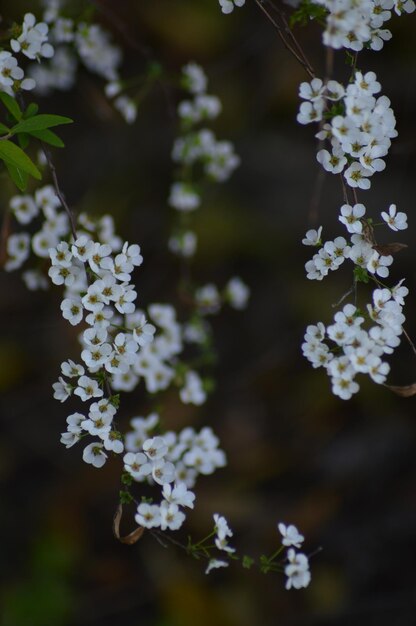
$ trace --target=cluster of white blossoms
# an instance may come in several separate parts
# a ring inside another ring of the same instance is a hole
[[[229,555],[235,553],[235,548],[231,547],[227,540],[233,536],[233,531],[231,530],[225,517],[217,513],[213,515],[214,523],[214,531],[210,534],[215,537],[214,544],[217,550],[227,553]],[[210,558],[206,569],[204,573],[208,574],[214,569],[228,567],[229,562],[222,559]]]
[[[384,170],[386,165],[383,159],[388,153],[391,143],[391,139],[397,137],[395,117],[388,98],[384,96],[375,97],[382,89],[374,72],[363,73],[357,70],[352,81],[345,89],[338,81],[331,80],[326,83],[316,77],[309,83],[305,82],[300,85],[299,96],[305,100],[301,105],[297,119],[302,125],[321,121],[325,118],[331,117],[330,122],[324,122],[316,137],[322,141],[329,141],[331,150],[320,149],[316,158],[325,170],[334,174],[342,173],[347,184],[351,187],[367,190],[371,185],[370,178],[376,172]]]
[[[19,29],[19,33],[16,37],[11,39],[10,45],[14,53],[20,52],[28,58],[32,60],[38,60],[42,57],[47,58],[51,58],[54,53],[54,49],[48,41],[48,36],[49,26],[44,22],[40,22],[36,23],[36,17],[31,13],[26,13],[22,25]]]
[[[25,74],[14,54],[20,54],[30,59],[39,61],[43,58],[51,58],[54,53],[54,49],[48,41],[48,25],[43,22],[36,22],[35,16],[30,13],[26,13],[22,25],[13,27],[13,36],[9,42],[12,52],[5,50],[0,50],[0,91],[4,92],[12,96],[20,90],[31,90],[35,88],[36,84],[33,78],[25,78]]]
[[[311,578],[309,567],[309,559],[304,553],[298,552],[293,548],[300,548],[304,540],[304,536],[300,534],[296,526],[279,523],[278,529],[282,537],[282,545],[289,548],[287,552],[287,562],[284,569],[287,578],[286,583],[286,589],[296,588],[297,589],[305,588],[309,585]]]
[[[188,259],[195,254],[197,247],[197,236],[189,227],[189,214],[199,208],[202,202],[201,187],[194,180],[199,169],[194,167],[199,163],[203,167],[204,175],[213,182],[224,182],[239,164],[239,158],[235,155],[232,143],[224,141],[217,142],[211,130],[194,131],[192,127],[201,122],[214,119],[221,112],[221,103],[217,97],[206,94],[208,81],[203,69],[192,61],[182,68],[181,86],[194,98],[182,100],[178,107],[178,114],[181,124],[182,135],[175,141],[173,152],[173,160],[182,164],[181,173],[182,180],[177,180],[171,185],[168,204],[178,212],[179,222],[169,240],[169,249],[178,256]],[[192,296],[199,316],[218,313],[225,302],[237,310],[245,309],[249,296],[249,289],[239,277],[232,277],[222,292],[212,283],[194,289]],[[198,316],[186,326],[185,339],[192,343],[204,343],[207,337],[206,328]],[[195,395],[199,394],[197,385],[194,390]],[[194,380],[191,375],[188,380]]]
[[[138,524],[145,528],[155,528],[177,530],[181,527],[186,517],[180,507],[194,508],[195,493],[190,489],[195,486],[198,475],[208,475],[227,464],[224,452],[218,447],[219,441],[210,428],[205,426],[198,434],[192,427],[185,428],[178,434],[170,430],[160,435],[152,436],[159,423],[159,416],[154,413],[146,417],[133,417],[130,422],[132,429],[124,437],[115,425],[117,409],[109,398],[93,402],[90,406],[88,416],[78,413],[67,416],[67,431],[62,434],[61,441],[68,448],[89,435],[98,438],[83,449],[83,460],[98,468],[102,467],[108,459],[108,452],[123,454],[124,483],[138,482],[161,487],[161,501],[157,505],[152,498],[146,498],[138,505],[135,517]],[[73,376],[78,376],[83,367],[69,361],[64,363],[62,369]]]
[[[66,3],[53,0],[45,0],[44,22],[40,25],[47,31],[54,48],[48,44],[44,44],[42,50],[48,45],[47,50],[49,54],[42,53],[42,56],[52,57],[49,63],[35,63],[29,66],[28,73],[35,82],[37,94],[46,95],[57,89],[67,91],[75,85],[79,62],[90,72],[108,81],[104,92],[129,125],[135,121],[137,114],[137,104],[132,98],[122,93],[123,85],[120,76],[120,68],[122,61],[122,53],[121,48],[112,43],[110,33],[98,24],[88,24],[82,21],[78,22],[62,14]],[[39,58],[39,52],[36,57],[32,56],[28,58]]]
[[[388,278],[394,255],[388,254],[389,246],[377,246],[374,239],[372,220],[365,218],[365,207],[361,203],[353,206],[344,204],[341,208],[339,219],[351,236],[349,243],[343,236],[322,244],[321,237],[322,228],[308,231],[303,241],[305,245],[319,247],[319,251],[306,264],[307,278],[320,281],[331,271],[337,270],[347,258],[354,264],[355,290],[358,283],[373,281],[376,285],[369,302],[361,310],[354,304],[347,304],[335,314],[332,324],[325,327],[322,322],[307,327],[302,351],[315,368],[324,367],[331,379],[333,393],[343,399],[348,399],[360,389],[355,379],[358,373],[369,375],[374,382],[380,384],[385,382],[391,366],[382,358],[392,353],[399,344],[405,318],[403,314],[404,299],[408,294],[408,289],[403,285],[404,279],[389,288],[380,279]],[[388,213],[383,211],[381,216],[386,225],[394,231],[407,229],[407,217],[405,213],[397,212],[396,205],[391,205]],[[367,322],[368,328],[363,328]]]
[[[297,589],[306,588],[309,584],[311,580],[311,575],[309,567],[309,558],[303,553],[297,551],[301,546],[304,541],[304,536],[300,534],[297,528],[293,525],[286,525],[280,522],[278,528],[282,538],[282,544],[278,550],[270,557],[261,557],[260,562],[261,571],[266,572],[272,569],[283,570],[286,576],[286,582],[285,586],[287,590],[292,588]],[[217,549],[228,554],[229,557],[237,551],[229,545],[228,541],[233,535],[226,519],[218,514],[214,514],[214,531],[207,537],[215,536],[214,544]],[[214,569],[219,568],[228,567],[230,561],[224,559],[210,558],[206,571],[207,574]],[[288,548],[285,559],[278,562],[276,560],[285,548]],[[250,559],[251,563],[254,561]]]
[[[326,19],[326,28],[323,34],[323,44],[336,49],[345,48],[357,52],[369,47],[375,51],[382,50],[385,41],[391,40],[392,34],[388,29],[383,28],[384,24],[391,19],[393,9],[396,15],[400,15],[413,12],[416,8],[413,0],[362,0],[358,2],[354,0],[313,0],[317,4],[322,5],[328,12]]]
[[[223,304],[226,303],[236,310],[243,310],[247,305],[250,294],[249,287],[238,277],[233,277],[228,282],[221,293],[215,284],[211,283],[207,284],[196,289],[195,294],[195,301],[198,309],[201,315],[211,315],[216,314],[220,311]]]
[[[401,242],[379,246],[374,236],[374,227],[385,224],[395,232],[407,229],[407,216],[392,203],[387,210],[381,212],[382,222],[366,216],[366,206],[358,200],[357,192],[370,189],[373,174],[384,170],[386,166],[384,158],[388,154],[392,139],[397,137],[395,116],[388,98],[380,94],[381,86],[374,71],[362,72],[358,70],[356,56],[349,84],[345,86],[334,80],[313,79],[300,85],[299,94],[303,100],[296,120],[302,124],[318,122],[320,127],[316,137],[327,145],[318,151],[317,160],[328,173],[341,174],[344,202],[339,211],[339,221],[347,228],[349,240],[342,236],[323,243],[321,239],[322,228],[308,231],[302,243],[320,248],[305,267],[308,279],[321,280],[348,260],[353,264],[353,288],[342,297],[340,304],[353,292],[355,300],[336,313],[331,324],[326,327],[322,322],[308,326],[302,348],[304,354],[314,367],[324,367],[331,380],[333,393],[343,399],[348,399],[360,389],[355,377],[360,373],[369,375],[375,383],[384,384],[391,367],[384,359],[400,344],[405,318],[403,314],[404,299],[408,294],[408,289],[403,285],[404,279],[389,287],[384,281],[389,276],[395,253],[405,247]],[[380,50],[392,34],[382,26],[392,17],[392,11],[399,15],[415,11],[414,0],[316,0],[328,11],[323,39],[324,44],[336,49],[343,48],[357,53],[365,48]],[[371,282],[375,285],[370,301],[358,306],[358,285]]]
[[[181,124],[181,135],[175,141],[172,154],[173,161],[182,165],[181,179],[176,181],[172,184],[168,201],[170,206],[180,212],[192,212],[201,205],[201,194],[198,185],[194,182],[195,174],[194,170],[198,165],[202,167],[204,175],[210,180],[216,182],[225,182],[240,163],[239,157],[235,154],[232,142],[224,141],[218,141],[212,131],[206,128],[195,131],[194,127],[198,124],[215,119],[221,111],[221,102],[216,96],[206,94],[207,78],[202,68],[194,63],[189,63],[182,69],[181,86],[194,98],[182,100],[178,107],[178,114]],[[196,239],[191,240],[192,231],[181,231],[174,236],[170,246],[172,251],[180,253],[183,249],[183,256],[190,256],[196,250]]]

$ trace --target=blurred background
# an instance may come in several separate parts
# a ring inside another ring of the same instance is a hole
[[[124,48],[123,77],[144,73],[150,61],[158,62],[173,76],[191,59],[204,66],[209,78],[208,92],[220,96],[224,111],[213,127],[218,137],[233,141],[243,163],[227,183],[211,187],[193,218],[200,246],[191,271],[200,284],[211,281],[221,285],[238,273],[253,290],[249,307],[242,314],[228,310],[213,320],[218,357],[215,392],[203,409],[184,407],[173,394],[166,396],[165,419],[169,429],[211,424],[228,455],[228,467],[198,481],[196,510],[189,513],[181,538],[205,536],[216,511],[226,516],[234,530],[234,543],[242,554],[272,553],[279,543],[276,522],[294,523],[306,537],[305,552],[322,551],[311,559],[312,582],[307,590],[285,592],[283,576],[243,570],[238,564],[205,577],[203,565],[172,546],[164,548],[148,533],[134,546],[121,545],[112,536],[112,518],[117,505],[119,466],[109,462],[100,472],[82,462],[79,448],[66,449],[58,442],[70,408],[52,399],[51,385],[57,379],[61,361],[77,357],[76,331],[59,316],[59,290],[29,294],[16,274],[1,274],[0,374],[1,596],[1,626],[196,626],[325,626],[376,625],[414,626],[416,622],[416,451],[415,398],[402,399],[360,376],[361,392],[347,403],[333,396],[325,372],[312,369],[300,352],[305,325],[332,319],[335,304],[352,284],[348,264],[321,283],[307,281],[303,267],[311,252],[299,243],[307,229],[323,224],[325,239],[343,234],[336,215],[342,200],[338,181],[326,176],[317,206],[312,206],[318,174],[314,128],[296,125],[298,84],[307,77],[279,41],[276,33],[252,1],[228,16],[222,15],[216,0],[102,0],[92,3],[96,20],[112,31],[115,41]],[[101,81],[82,71],[74,89],[39,101],[43,111],[71,116],[76,123],[60,132],[68,146],[54,156],[61,184],[72,207],[95,214],[111,213],[122,237],[141,245],[145,261],[136,276],[140,304],[175,301],[179,264],[167,251],[166,244],[174,217],[166,202],[173,171],[169,151],[178,130],[174,113],[180,95],[169,82],[143,99],[135,125],[129,128],[104,100]],[[375,70],[396,112],[399,136],[393,143],[385,172],[374,176],[371,192],[358,194],[370,212],[379,213],[393,203],[409,214],[410,229],[399,236],[410,247],[398,256],[391,274],[396,282],[405,276],[410,293],[406,307],[409,336],[416,337],[414,218],[416,63],[414,14],[390,22],[394,37],[382,53],[360,54],[359,68]],[[391,385],[416,382],[415,356],[404,342],[392,359]],[[319,76],[325,71],[319,29],[313,24],[296,31]],[[3,20],[20,19],[27,10],[42,15],[37,2],[2,0],[0,10]],[[124,415],[144,415],[151,408],[141,388],[122,397]],[[0,194],[2,214],[14,190],[3,176]],[[335,78],[345,78],[349,71],[340,54],[335,59]]]

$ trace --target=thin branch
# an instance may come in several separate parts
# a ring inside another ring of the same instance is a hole
[[[7,242],[9,234],[10,228],[10,221],[11,215],[9,210],[6,210],[3,221],[1,229],[0,238],[0,263],[1,267],[5,262],[7,257]]]
[[[307,66],[308,66],[311,72],[315,75],[314,70],[305,53],[299,42],[295,36],[287,21],[285,14],[279,6],[276,6],[272,0],[265,0],[270,7],[272,7],[283,23],[284,30],[289,39],[290,39]]]
[[[356,285],[356,281],[355,280],[352,286],[336,303],[332,304],[332,308],[336,308],[341,305],[346,298],[353,293],[354,293]]]
[[[277,31],[280,38],[282,42],[286,48],[296,59],[300,63],[307,73],[312,80],[315,76],[314,70],[310,68],[309,64],[298,52],[287,40],[284,35],[284,30],[281,26],[273,17],[269,12],[264,5],[262,0],[254,0],[254,1],[262,12],[266,15],[267,18],[272,24]]]
[[[151,49],[137,41],[131,34],[125,22],[114,11],[99,0],[89,0],[97,9],[101,13],[109,20],[111,24],[124,38],[130,47],[140,52],[147,60],[151,60],[153,55]]]
[[[60,188],[58,180],[55,166],[53,162],[49,151],[47,147],[42,143],[41,143],[44,153],[50,169],[55,190],[58,197],[60,201],[61,205],[67,214],[70,222],[71,228],[72,233],[75,241],[77,239],[77,235],[75,223],[73,214],[66,201],[63,193]]]
[[[416,347],[415,345],[406,331],[402,326],[403,333],[411,347],[415,355],[416,353]]]

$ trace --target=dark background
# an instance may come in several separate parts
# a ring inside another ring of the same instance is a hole
[[[227,183],[211,187],[193,221],[201,243],[191,271],[198,283],[213,281],[223,286],[231,275],[240,274],[253,290],[249,308],[243,313],[227,311],[213,321],[218,356],[216,391],[202,410],[183,406],[169,393],[165,410],[167,427],[212,425],[228,455],[229,467],[197,483],[197,504],[179,538],[205,536],[214,512],[225,514],[235,532],[233,540],[243,554],[271,553],[279,543],[276,522],[295,523],[306,537],[306,553],[323,548],[311,561],[312,581],[308,590],[286,592],[282,576],[243,570],[237,565],[205,577],[204,566],[174,547],[162,548],[149,533],[133,547],[121,545],[112,537],[112,519],[117,503],[119,466],[109,462],[100,472],[82,462],[80,447],[67,450],[58,442],[69,408],[53,400],[51,390],[63,360],[77,357],[76,331],[59,316],[59,290],[29,294],[16,274],[1,275],[0,374],[0,483],[2,490],[0,521],[1,626],[104,626],[121,624],[159,626],[322,626],[379,625],[412,626],[416,624],[415,565],[416,503],[415,400],[400,398],[360,376],[361,392],[347,403],[333,396],[325,372],[312,369],[299,351],[306,325],[321,320],[327,324],[334,313],[332,306],[351,285],[348,264],[321,283],[306,281],[303,267],[311,252],[299,244],[307,228],[323,224],[325,239],[344,234],[336,216],[342,200],[337,177],[326,176],[315,219],[310,208],[318,172],[313,128],[296,125],[298,83],[307,78],[253,2],[225,17],[214,0],[150,0],[109,2],[95,16],[125,49],[124,77],[144,73],[148,62],[156,59],[172,76],[190,59],[202,64],[209,76],[209,92],[220,96],[224,111],[213,127],[219,137],[232,140],[243,163]],[[54,156],[63,189],[74,209],[114,216],[119,234],[142,246],[145,262],[136,275],[140,304],[175,301],[179,263],[165,250],[174,215],[165,202],[173,174],[170,152],[177,128],[173,112],[181,95],[169,81],[153,90],[140,107],[136,124],[129,128],[104,101],[101,80],[81,72],[75,90],[39,101],[43,111],[72,116],[77,123],[61,132],[68,147]],[[359,68],[375,70],[396,112],[399,134],[392,147],[385,172],[374,176],[371,192],[358,194],[374,217],[394,202],[409,215],[410,229],[399,236],[409,246],[397,259],[391,274],[395,283],[404,276],[409,289],[407,331],[415,338],[414,209],[416,62],[414,14],[390,22],[394,37],[382,52],[360,55]],[[405,342],[392,358],[391,384],[406,384],[416,381],[415,357]],[[313,24],[296,31],[319,75],[323,75],[324,61],[319,29]],[[141,388],[122,397],[124,415],[145,415],[150,407]],[[29,9],[40,15],[35,2],[1,1],[0,15],[18,20]],[[2,213],[13,190],[3,175],[0,188]],[[341,53],[337,53],[334,78],[349,75]],[[369,286],[359,291],[368,302]],[[385,241],[398,240],[390,232]]]

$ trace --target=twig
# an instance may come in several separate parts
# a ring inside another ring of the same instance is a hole
[[[42,148],[44,153],[50,169],[52,177],[55,190],[58,197],[62,206],[67,214],[70,221],[71,229],[75,241],[77,239],[77,235],[75,223],[74,219],[73,214],[66,201],[62,191],[60,189],[55,166],[53,162],[49,151],[47,147],[41,142]]]
[[[416,347],[415,345],[406,331],[402,326],[403,333],[411,347],[413,352],[416,354]]]
[[[346,298],[354,292],[356,286],[356,282],[355,280],[352,286],[336,303],[332,304],[332,307],[335,308],[339,306]]]
[[[273,9],[277,14],[283,23],[285,33],[289,38],[292,42],[294,46],[297,50],[299,54],[303,59],[305,63],[309,68],[311,72],[315,75],[314,69],[308,59],[299,42],[293,33],[288,23],[285,15],[281,8],[277,6],[270,0],[265,0]]]
[[[310,67],[308,62],[294,49],[292,45],[288,42],[283,33],[283,29],[277,21],[276,21],[263,4],[263,0],[254,0],[254,1],[260,9],[266,16],[271,23],[277,31],[280,38],[282,42],[286,48],[296,59],[300,63],[312,80],[315,76],[315,73]]]
[[[123,36],[130,47],[140,52],[146,59],[150,60],[152,57],[152,53],[151,49],[137,41],[130,33],[124,21],[111,9],[99,0],[89,0],[104,16],[108,18],[114,28]]]

